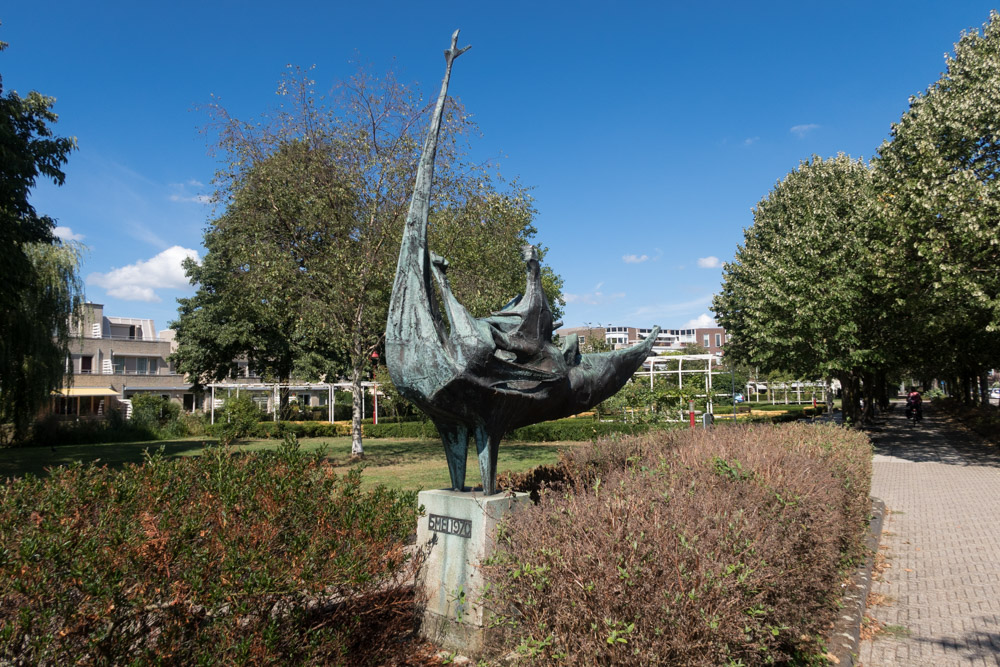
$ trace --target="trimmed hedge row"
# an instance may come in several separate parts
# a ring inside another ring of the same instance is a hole
[[[616,433],[631,435],[649,431],[650,424],[603,423],[587,419],[565,419],[533,425],[517,429],[507,437],[511,440],[535,442],[574,441],[588,440]],[[351,424],[346,422],[261,422],[251,428],[247,438],[280,438],[289,433],[300,437],[350,437]],[[410,421],[382,422],[378,424],[362,423],[362,433],[365,438],[421,438],[438,439],[439,435],[433,423],[428,421]],[[208,427],[209,435],[218,436],[223,424],[217,423]]]
[[[616,434],[625,436],[638,435],[654,430],[664,430],[687,427],[682,423],[642,423],[600,422],[585,418],[569,418],[525,426],[513,431],[505,438],[512,441],[536,442],[587,441]],[[248,438],[280,438],[292,433],[298,437],[349,437],[351,426],[348,422],[261,422],[251,428]],[[363,437],[376,439],[381,438],[414,438],[437,439],[439,435],[433,423],[429,421],[380,421],[379,425],[366,422],[362,424]],[[798,411],[770,416],[754,416],[750,421],[778,423],[796,420],[814,414],[814,409],[810,407]],[[218,436],[222,428],[220,422],[207,428],[209,435]],[[822,413],[823,407],[815,408],[815,414]]]
[[[412,633],[412,593],[406,583],[416,564],[403,550],[417,518],[416,493],[383,489],[362,491],[360,468],[339,477],[321,455],[304,455],[289,438],[277,452],[234,455],[218,447],[202,456],[166,460],[155,454],[142,465],[126,465],[122,470],[79,466],[53,468],[49,477],[16,479],[0,487],[0,664],[399,664],[410,650],[401,641]]]
[[[521,662],[536,664],[673,664],[698,665],[825,664],[823,638],[837,612],[844,570],[862,557],[869,513],[872,447],[864,434],[834,426],[801,423],[652,432],[642,436],[602,440],[591,446],[567,450],[558,465],[504,477],[506,487],[540,496],[540,501],[509,516],[501,526],[496,554],[483,572],[489,584],[486,603],[495,615],[496,634],[490,653],[498,659],[515,651]]]

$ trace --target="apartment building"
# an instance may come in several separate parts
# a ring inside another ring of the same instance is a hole
[[[141,393],[152,393],[166,397],[179,403],[187,410],[196,408],[196,398],[189,383],[182,374],[176,373],[168,361],[174,332],[167,330],[157,333],[153,319],[106,316],[102,304],[86,303],[81,318],[72,331],[68,369],[72,374],[72,381],[53,398],[52,410],[57,414],[81,417],[100,417],[115,409],[120,409],[120,401]]]
[[[699,327],[686,329],[661,329],[653,348],[653,354],[661,354],[667,352],[679,352],[692,345],[701,345],[710,353],[718,356],[722,355],[726,339],[725,329],[721,327]],[[578,335],[581,346],[589,339],[599,338],[615,349],[630,346],[648,337],[652,332],[652,328],[641,328],[625,326],[609,326],[599,327],[568,327],[559,329],[555,332],[562,337],[572,334]]]

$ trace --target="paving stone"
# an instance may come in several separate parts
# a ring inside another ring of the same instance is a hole
[[[872,592],[894,598],[886,605],[869,607],[867,614],[887,626],[902,626],[906,630],[892,635],[886,634],[861,643],[858,662],[865,667],[953,665],[1000,666],[1000,451],[949,422],[928,405],[922,425],[913,426],[897,411],[886,418],[883,430],[876,434],[872,495],[882,499],[889,511],[884,521],[880,549],[892,565],[873,583]]]

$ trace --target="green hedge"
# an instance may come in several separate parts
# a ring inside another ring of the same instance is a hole
[[[551,421],[519,428],[509,434],[506,439],[514,441],[534,442],[585,441],[613,434],[633,435],[647,432],[651,429],[676,427],[678,425],[664,424],[658,425],[611,422],[599,422],[589,419],[578,418]],[[254,426],[246,437],[256,439],[284,437],[287,433],[300,437],[345,437],[350,435],[350,424],[345,422],[260,422]],[[433,423],[429,421],[380,421],[377,425],[368,421],[362,424],[363,437],[376,439],[381,438],[419,438],[436,439],[440,437]],[[207,428],[208,434],[217,437],[224,426],[220,422]]]
[[[634,435],[648,432],[652,428],[671,428],[676,427],[668,424],[662,425],[640,424],[641,423],[603,422],[580,418],[573,418],[540,423],[519,428],[510,433],[506,438],[513,441],[537,442],[578,441],[587,441],[614,434]]]
[[[412,596],[405,585],[415,566],[403,549],[417,519],[416,493],[377,489],[362,491],[360,469],[338,476],[320,454],[306,455],[289,439],[277,452],[235,455],[217,447],[201,456],[167,460],[155,455],[142,465],[127,465],[120,470],[78,465],[53,468],[49,477],[12,480],[0,487],[0,664],[343,664],[401,664],[409,650],[403,642],[412,632]]]

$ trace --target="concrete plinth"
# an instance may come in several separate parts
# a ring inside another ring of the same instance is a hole
[[[429,640],[446,649],[469,655],[479,654],[484,642],[488,615],[480,603],[484,582],[478,565],[493,553],[496,523],[506,514],[530,503],[527,493],[485,496],[477,492],[459,492],[448,490],[432,490],[419,493],[418,499],[426,514],[418,520],[417,546],[427,550],[427,557],[418,579],[418,585],[425,595],[427,603],[421,633]]]

